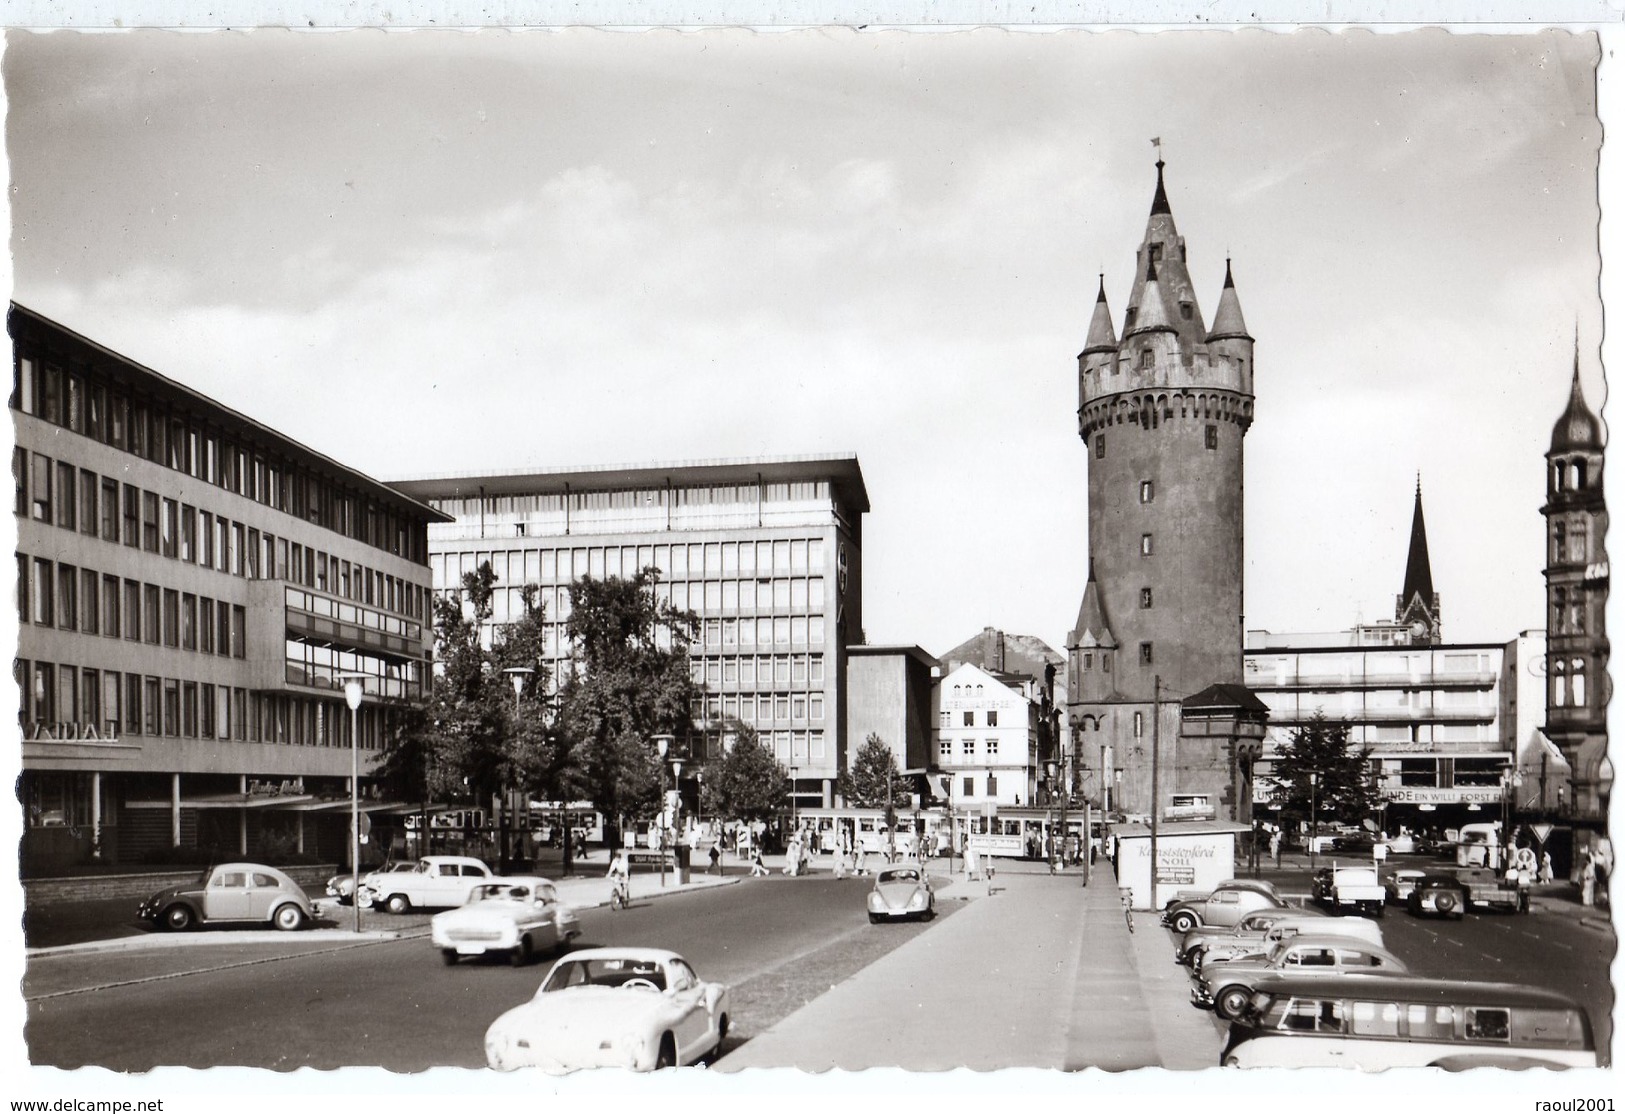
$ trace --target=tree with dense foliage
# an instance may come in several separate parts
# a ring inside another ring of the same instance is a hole
[[[652,740],[661,733],[686,740],[691,730],[691,709],[697,690],[690,674],[688,650],[698,623],[693,612],[680,612],[654,594],[660,571],[649,566],[631,577],[579,578],[570,585],[572,608],[567,629],[574,651],[573,665],[561,688],[559,731],[572,741],[580,762],[583,789],[596,808],[622,826],[627,816],[654,815],[660,808],[661,764]]]
[[[721,759],[707,769],[702,783],[700,802],[702,812],[731,820],[765,820],[784,808],[789,798],[790,782],[787,772],[749,724],[732,725],[734,740]]]
[[[1293,730],[1290,739],[1273,760],[1271,803],[1280,805],[1283,820],[1359,822],[1380,807],[1381,797],[1376,775],[1366,750],[1355,748],[1346,722],[1328,720],[1318,712],[1310,722]],[[1311,793],[1310,772],[1319,776]]]
[[[906,787],[901,777],[895,755],[878,734],[870,733],[853,758],[843,794],[849,806],[860,808],[883,808],[896,803],[896,799]]]
[[[426,706],[404,717],[381,757],[378,772],[394,790],[411,799],[448,801],[465,794],[481,805],[510,790],[564,799],[578,778],[570,750],[550,728],[547,701],[550,671],[544,651],[545,614],[532,585],[522,589],[522,613],[515,621],[497,630],[487,646],[481,631],[491,618],[496,579],[489,562],[463,576],[461,589],[433,599],[436,662]],[[528,670],[516,700],[508,668]]]

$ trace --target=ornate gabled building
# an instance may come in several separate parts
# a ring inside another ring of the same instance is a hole
[[[1439,596],[1433,588],[1422,503],[1420,479],[1418,475],[1409,548],[1402,591],[1396,599],[1395,622],[1409,631],[1409,644],[1414,645],[1436,645],[1442,641],[1442,633]]]
[[[1127,812],[1151,812],[1151,755],[1154,736],[1167,740],[1180,734],[1180,701],[1215,686],[1243,683],[1243,439],[1253,419],[1253,339],[1247,330],[1229,264],[1211,329],[1204,323],[1187,266],[1186,244],[1172,217],[1159,158],[1157,183],[1119,338],[1115,335],[1102,279],[1083,351],[1079,357],[1079,432],[1088,447],[1088,579],[1075,628],[1069,635],[1068,721],[1077,762],[1120,789],[1115,795]],[[1190,758],[1188,766],[1162,769],[1157,790],[1163,807],[1174,793],[1212,792],[1222,818],[1237,819],[1250,808],[1221,773],[1229,766],[1197,751],[1234,743],[1216,741],[1163,749],[1162,764],[1176,748]]]
[[[1577,349],[1569,403],[1553,430],[1547,461],[1547,500],[1541,511],[1547,522],[1547,559],[1545,571],[1548,601],[1546,735],[1559,748],[1571,769],[1570,819],[1599,826],[1606,822],[1611,773],[1607,763],[1607,711],[1611,690],[1607,669],[1609,646],[1604,623],[1609,580],[1605,543],[1608,518],[1603,489],[1604,438],[1600,420],[1589,408],[1582,393]]]

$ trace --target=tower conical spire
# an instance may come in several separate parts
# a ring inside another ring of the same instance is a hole
[[[1166,193],[1163,176],[1165,162],[1159,157],[1156,163],[1157,173],[1157,184],[1150,211],[1151,215],[1164,214],[1171,215],[1171,210]]]
[[[1253,339],[1248,332],[1234,284],[1230,259],[1227,258],[1225,279],[1212,327],[1208,335],[1209,340],[1229,338]]]
[[[1143,239],[1138,255],[1139,271],[1129,297],[1123,332],[1124,336],[1144,325],[1147,313],[1160,313],[1162,325],[1169,326],[1178,334],[1181,351],[1188,351],[1206,341],[1206,330],[1187,268],[1185,244],[1175,225],[1165,185],[1163,160],[1159,157],[1157,164],[1157,183]],[[1162,305],[1148,308],[1144,304],[1148,277],[1155,274]]]
[[[1116,648],[1116,642],[1107,620],[1096,579],[1093,558],[1090,557],[1088,579],[1075,626],[1069,639],[1068,648],[1093,647]]]
[[[1154,258],[1148,262],[1145,275],[1140,288],[1138,312],[1131,326],[1125,329],[1124,336],[1155,330],[1177,331],[1170,318],[1159,281],[1157,263]]]
[[[1084,354],[1100,351],[1114,351],[1117,343],[1111,319],[1104,286],[1104,278],[1103,273],[1100,277],[1100,285],[1084,349]]]

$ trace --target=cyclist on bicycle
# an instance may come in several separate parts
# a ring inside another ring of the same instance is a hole
[[[612,905],[625,906],[630,904],[628,868],[624,854],[612,854],[607,874],[612,883]]]

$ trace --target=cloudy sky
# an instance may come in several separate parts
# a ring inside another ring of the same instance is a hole
[[[1228,254],[1257,351],[1257,418],[1247,441],[1247,626],[1326,631],[1393,615],[1419,472],[1447,638],[1500,641],[1542,623],[1542,453],[1567,398],[1577,328],[1587,397],[1601,403],[1595,40],[1556,33],[859,33],[808,33],[8,34],[4,59],[15,300],[382,479],[455,472],[855,451],[872,497],[864,549],[867,635],[940,653],[989,624],[1064,646],[1086,577],[1085,450],[1076,433],[1076,364],[1101,272],[1119,326],[1155,182],[1153,136],[1161,137],[1169,194],[1205,318],[1212,320]]]

